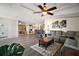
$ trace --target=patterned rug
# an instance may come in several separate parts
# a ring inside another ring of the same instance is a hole
[[[44,56],[52,56],[56,53],[59,48],[60,48],[61,44],[57,43],[55,43],[49,46],[48,47],[46,51],[45,48],[45,47],[40,46],[40,48],[38,44],[36,44],[32,46],[31,47],[31,48],[39,53]]]

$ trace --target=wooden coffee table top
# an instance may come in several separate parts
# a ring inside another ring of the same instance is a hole
[[[47,42],[53,40],[47,37],[46,37],[42,39],[44,40],[42,41]]]
[[[45,41],[43,42],[48,42],[49,41],[47,37],[42,39]]]

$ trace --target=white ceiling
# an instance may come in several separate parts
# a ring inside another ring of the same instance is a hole
[[[0,4],[0,17],[3,17],[13,19],[17,19],[21,21],[23,21],[27,24],[32,24],[39,23],[43,23],[45,19],[49,19],[59,17],[73,17],[71,16],[75,17],[79,16],[79,4],[75,3],[69,3],[71,4],[67,3],[47,3],[46,7],[47,6],[49,8],[55,6],[57,7],[57,9],[50,12],[54,13],[54,15],[53,16],[47,15],[46,15],[43,17],[41,17],[41,13],[39,14],[35,14],[32,12],[36,11],[40,11],[40,9],[36,6],[41,4],[42,5],[44,4],[40,3],[36,4],[38,3],[22,3],[24,4],[20,3],[3,3],[5,4]],[[23,4],[24,7],[22,7]]]

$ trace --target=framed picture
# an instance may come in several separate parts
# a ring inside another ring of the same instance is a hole
[[[67,21],[66,20],[62,20],[61,22],[57,20],[58,21],[56,21],[52,23],[52,28],[63,28],[67,27]]]

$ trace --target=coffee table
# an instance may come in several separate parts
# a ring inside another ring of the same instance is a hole
[[[48,38],[42,38],[44,39],[40,39],[39,42],[39,47],[41,45],[45,47],[46,51],[47,49],[47,47],[52,44],[54,44],[54,39],[49,40]]]

